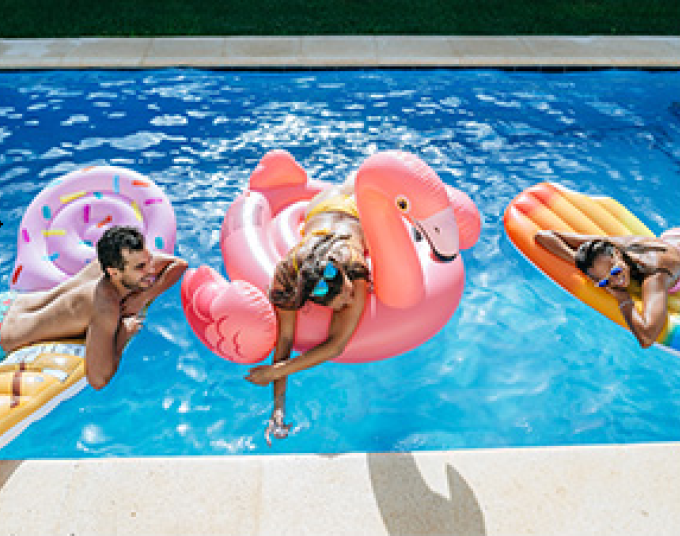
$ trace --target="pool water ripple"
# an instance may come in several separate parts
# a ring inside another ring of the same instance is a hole
[[[552,284],[517,253],[503,232],[502,217],[506,206],[522,189],[546,179],[589,194],[610,195],[627,205],[656,232],[680,223],[678,181],[680,166],[680,73],[612,71],[552,74],[446,70],[286,72],[219,72],[171,69],[155,71],[16,72],[0,74],[0,239],[0,284],[6,288],[12,268],[19,221],[28,203],[52,179],[83,166],[110,163],[127,166],[151,177],[167,192],[176,210],[178,226],[177,252],[193,266],[206,263],[224,274],[218,234],[225,211],[265,152],[279,147],[291,151],[313,177],[340,182],[374,151],[398,148],[419,154],[449,183],[468,193],[482,211],[484,224],[479,244],[463,254],[467,283],[459,309],[443,330],[418,349],[390,360],[362,365],[326,364],[289,379],[288,420],[293,423],[292,435],[269,450],[262,435],[271,409],[271,389],[254,387],[242,379],[248,368],[219,360],[200,344],[183,318],[177,287],[159,298],[150,309],[146,327],[131,344],[113,381],[102,393],[87,389],[26,431],[0,453],[5,458],[237,454],[370,451],[673,441],[680,440],[680,360],[655,348],[643,352],[632,337]]]

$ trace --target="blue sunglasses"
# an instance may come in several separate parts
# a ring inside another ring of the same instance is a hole
[[[336,277],[338,273],[337,269],[333,263],[329,261],[326,265],[323,272],[322,276],[316,284],[312,290],[311,295],[317,297],[322,297],[327,295],[329,291],[328,281],[332,281]]]
[[[602,288],[608,286],[610,282],[611,277],[615,276],[621,273],[622,272],[622,268],[618,266],[614,266],[611,270],[609,276],[597,282],[596,285],[598,288]]]

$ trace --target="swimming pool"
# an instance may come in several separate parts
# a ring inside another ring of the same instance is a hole
[[[518,192],[539,181],[552,180],[586,193],[611,195],[633,210],[655,232],[680,223],[676,215],[680,194],[675,191],[680,165],[680,72],[513,73],[494,71],[415,70],[411,71],[223,72],[164,70],[160,71],[5,73],[0,75],[0,265],[0,289],[7,286],[13,264],[18,223],[29,201],[52,179],[77,167],[106,163],[124,166],[148,175],[164,189],[174,205],[178,222],[177,252],[195,266],[204,263],[223,271],[218,239],[223,214],[262,155],[271,148],[286,148],[317,178],[340,181],[373,151],[397,148],[417,153],[446,180],[469,194],[483,213],[484,224],[479,244],[463,254],[467,275],[466,289],[457,312],[442,332],[420,348],[394,359],[365,365],[325,364],[289,380],[288,413],[296,432],[269,450],[261,434],[270,411],[271,392],[241,380],[248,369],[214,357],[193,335],[180,309],[178,287],[161,297],[151,308],[147,327],[131,344],[111,385],[99,393],[89,389],[63,404],[0,451],[1,458],[17,458],[377,451],[672,441],[680,439],[680,360],[658,349],[640,350],[632,336],[554,286],[516,252],[503,232],[502,211]]]

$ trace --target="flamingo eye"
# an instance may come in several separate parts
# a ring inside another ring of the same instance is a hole
[[[406,213],[408,212],[410,208],[410,204],[407,198],[403,197],[398,197],[396,200],[396,205],[398,209],[402,212]]]

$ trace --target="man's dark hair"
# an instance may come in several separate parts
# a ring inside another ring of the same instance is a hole
[[[122,252],[123,249],[134,251],[140,251],[144,249],[144,237],[137,228],[125,226],[115,226],[106,230],[100,239],[97,243],[97,256],[103,272],[108,277],[108,273],[106,269],[110,267],[122,270],[125,264]]]

